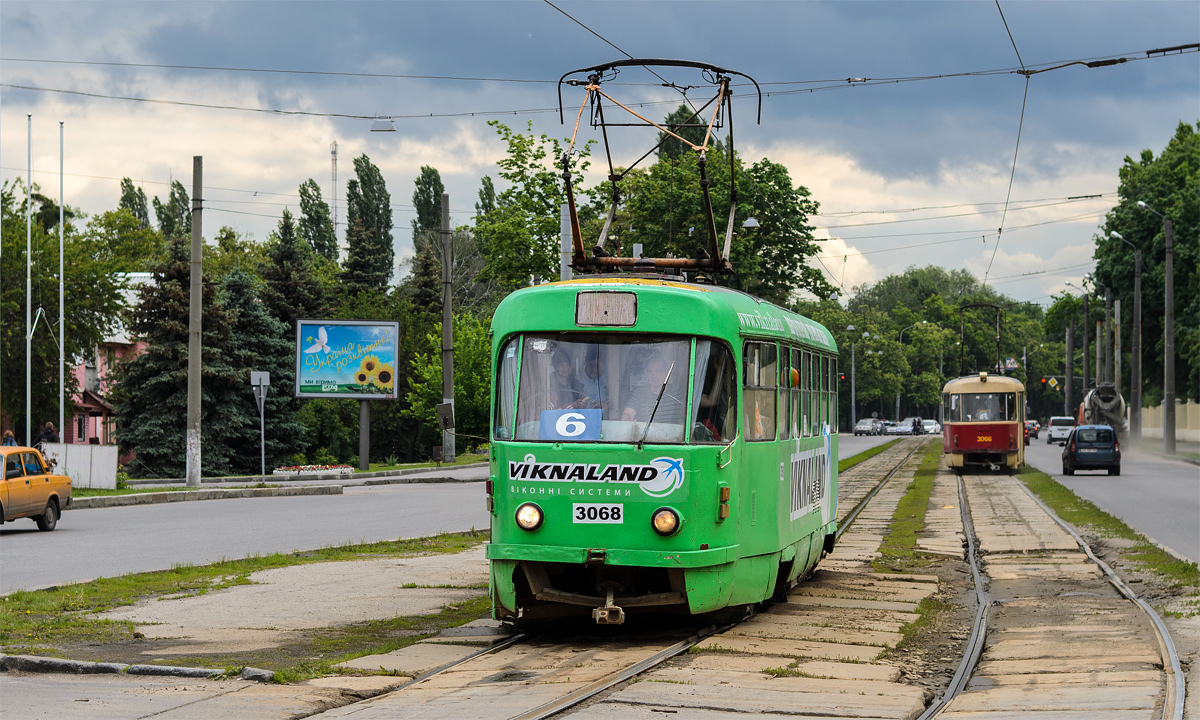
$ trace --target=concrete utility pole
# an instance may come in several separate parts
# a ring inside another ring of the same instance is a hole
[[[360,471],[365,471],[369,470],[369,443],[370,421],[370,410],[369,401],[365,399],[360,399],[360,415],[359,422],[360,426],[359,443],[359,467]]]
[[[64,122],[60,120],[60,177],[59,230],[59,317],[59,397],[58,430],[61,442],[65,442],[65,362],[64,309],[64,177],[65,162],[64,157]]]
[[[1095,324],[1096,330],[1096,364],[1095,369],[1096,385],[1098,386],[1104,379],[1103,350],[1103,344],[1101,336],[1104,326],[1103,320],[1097,319]]]
[[[27,297],[26,302],[26,330],[25,345],[26,367],[25,400],[25,417],[26,423],[25,444],[31,446],[33,442],[32,430],[31,365],[31,342],[33,330],[32,319],[32,308],[31,263],[32,259],[31,232],[32,183],[31,178],[32,158],[32,114],[27,112],[27,124],[28,150],[27,159],[26,214],[27,236],[26,259],[27,263],[26,282]]]
[[[1082,382],[1081,399],[1086,395],[1088,388],[1090,370],[1089,363],[1089,352],[1090,348],[1089,335],[1090,314],[1089,311],[1089,298],[1085,291],[1083,299],[1084,309],[1083,335],[1082,342],[1083,357],[1082,360]]]
[[[1115,231],[1111,231],[1110,237],[1123,242],[1134,250],[1134,298],[1132,336],[1129,414],[1129,434],[1131,438],[1140,439],[1141,435],[1141,292],[1142,257],[1140,249]],[[1118,311],[1118,325],[1120,322],[1120,316]],[[1118,382],[1120,374],[1118,369]],[[1118,352],[1118,363],[1120,357]]]
[[[1073,378],[1074,330],[1074,319],[1070,319],[1069,326],[1066,337],[1066,351],[1065,372],[1064,415],[1071,415],[1072,400]]]
[[[1104,380],[1107,382],[1113,382],[1113,351],[1112,328],[1112,302],[1111,289],[1105,286],[1105,310],[1104,333]]]
[[[442,270],[443,286],[442,331],[442,372],[444,403],[449,403],[453,409],[454,400],[453,367],[453,340],[451,294],[451,273],[452,251],[451,244],[452,236],[450,222],[450,202],[448,193],[442,193],[441,209]],[[448,463],[453,462],[455,455],[455,435],[450,431],[444,429],[442,461]]]
[[[1122,367],[1121,336],[1120,338],[1121,324],[1121,302],[1119,298],[1114,301],[1112,337],[1113,349],[1113,381],[1119,394],[1121,391]]]
[[[1164,354],[1164,450],[1167,454],[1174,455],[1176,450],[1175,368],[1175,344],[1173,290],[1173,229],[1170,219],[1164,217],[1165,249],[1164,267],[1165,271],[1164,286],[1165,303]]]
[[[189,325],[186,449],[186,486],[199,487],[201,483],[201,381],[202,357],[202,156],[193,156],[193,195],[192,199]]]

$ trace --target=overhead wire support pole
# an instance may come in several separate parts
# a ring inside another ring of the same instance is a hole
[[[64,248],[64,172],[65,168],[64,149],[64,122],[60,120],[60,191],[59,214],[59,271],[58,275],[59,285],[59,316],[58,320],[59,340],[59,360],[58,375],[59,379],[58,396],[59,403],[58,422],[58,431],[60,435],[60,440],[66,440],[62,436],[65,432],[65,406],[64,402],[65,380],[64,316],[64,260],[63,256]]]
[[[32,320],[32,296],[31,273],[32,253],[31,228],[32,184],[31,174],[32,170],[32,114],[27,112],[27,174],[26,223],[27,235],[26,258],[27,269],[26,274],[26,323],[25,354],[26,358],[25,413],[26,426],[25,441],[27,445],[33,445],[32,424],[31,362],[32,350],[31,343],[33,331]]]
[[[202,465],[201,428],[202,406],[201,386],[202,362],[202,307],[203,287],[202,254],[202,173],[203,161],[202,156],[193,156],[193,189],[191,227],[188,353],[186,436],[185,458],[186,484],[190,487],[199,487],[201,483]]]

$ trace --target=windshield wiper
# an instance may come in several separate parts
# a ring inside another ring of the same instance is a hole
[[[676,362],[672,362],[667,372],[656,398],[656,402],[648,419],[646,425],[643,435],[638,444],[638,450],[642,449],[645,440],[666,388]]]

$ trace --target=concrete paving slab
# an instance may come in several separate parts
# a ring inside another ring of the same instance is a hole
[[[799,624],[795,622],[782,621],[761,616],[757,616],[726,632],[725,635],[740,635],[767,638],[810,640],[882,647],[886,645],[894,647],[903,638],[899,632],[864,631],[847,628],[834,628]]]
[[[772,616],[797,617],[801,622],[838,627],[855,627],[865,629],[892,632],[898,631],[902,626],[919,618],[915,613],[901,613],[892,611],[859,609],[852,613],[847,613],[844,609],[809,605],[789,601],[787,605],[773,605],[766,615]]]
[[[1051,674],[1055,673],[1132,671],[1149,670],[1153,669],[1157,672],[1161,672],[1159,663],[1135,662],[1123,662],[1118,658],[1057,658],[1006,660],[993,660],[985,658],[981,660],[976,670],[975,675],[1020,675],[1046,673]]]
[[[918,602],[905,602],[839,598],[818,596],[806,593],[802,585],[798,590],[789,596],[789,604],[800,605],[812,605],[826,607],[875,609],[911,613],[915,613]]]
[[[243,680],[206,680],[145,676],[135,678],[123,675],[78,675],[7,672],[0,675],[0,695],[3,699],[2,716],[7,718],[59,720],[70,715],[91,720],[126,720],[164,713],[178,707],[240,690],[254,684]]]
[[[901,674],[898,667],[877,663],[848,663],[820,660],[803,660],[797,661],[772,655],[713,653],[704,653],[697,655],[688,655],[681,666],[701,670],[728,670],[738,672],[756,673],[768,668],[786,668],[818,678],[896,682]]]
[[[158,656],[242,651],[274,647],[286,642],[292,630],[340,625],[395,617],[437,613],[446,604],[465,601],[486,593],[487,565],[482,544],[463,553],[308,564],[252,573],[250,583],[196,596],[167,600],[146,600],[101,614],[100,618],[132,621],[148,639],[182,639],[178,646],[160,647],[148,652]]]
[[[729,681],[725,684],[710,686],[701,679],[694,685],[649,680],[632,684],[609,697],[607,701],[639,705],[665,705],[689,709],[698,708],[746,713],[786,712],[794,715],[819,716],[823,715],[845,718],[915,718],[924,708],[924,694],[920,689],[888,683],[885,694],[858,694],[829,689],[819,683],[832,682],[799,678],[783,678],[755,683],[755,675],[745,678],[746,683]],[[803,680],[805,684],[784,682],[788,680]]]
[[[933,593],[933,589],[903,589],[899,588],[860,586],[833,584],[806,584],[790,595],[804,597],[823,597],[853,599],[857,600],[884,601],[911,603],[913,607],[925,598]]]
[[[968,711],[964,712],[948,711],[940,715],[939,718],[952,718],[956,720],[1146,720],[1148,714],[1143,710],[1124,711],[1114,710],[1099,712],[1095,710],[1083,710],[1079,711],[1061,710],[1031,712],[1027,710],[1017,711]]]
[[[805,657],[864,662],[872,660],[880,654],[880,648],[856,645],[789,640],[784,640],[725,635],[719,635],[708,638],[695,646],[699,650],[712,650],[774,655],[785,657]]]
[[[428,644],[418,643],[389,653],[364,656],[340,663],[338,667],[361,670],[395,672],[414,677],[430,670],[459,660],[477,651],[477,647],[462,645]]]
[[[982,675],[973,677],[968,684],[968,688],[989,688],[997,686],[1079,684],[1106,685],[1125,683],[1158,683],[1162,674],[1156,671],[1095,671],[1072,673],[1067,672],[1030,675]]]
[[[1074,658],[1110,659],[1120,662],[1151,663],[1160,662],[1160,657],[1157,652],[1138,647],[1129,643],[1087,642],[1058,637],[1051,640],[1029,639],[1000,639],[989,643],[986,650],[988,659],[997,661],[1012,660],[1027,660],[1049,658],[1061,658],[1067,662]]]
[[[689,707],[685,708],[681,705],[634,705],[607,699],[570,714],[571,720],[663,720],[667,718],[685,717],[689,720],[746,720],[746,713]],[[796,715],[792,713],[781,714],[766,712],[759,712],[756,717],[768,720],[795,720]],[[835,716],[819,715],[806,715],[804,720],[836,720]]]
[[[1028,712],[1047,710],[1086,710],[1097,711],[1120,710],[1151,710],[1159,694],[1157,682],[1153,686],[1137,685],[1124,685],[1106,686],[1101,693],[1093,686],[1083,686],[1074,684],[1027,686],[1005,686],[961,694],[953,699],[948,709],[957,709],[965,711],[1011,710],[1024,710]]]

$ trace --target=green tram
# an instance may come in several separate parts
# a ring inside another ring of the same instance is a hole
[[[829,331],[818,323],[741,292],[721,287],[626,275],[597,276],[525,288],[508,296],[493,318],[493,422],[487,504],[491,515],[491,542],[487,547],[494,618],[517,622],[589,614],[599,624],[622,624],[627,612],[702,614],[785,597],[788,587],[811,570],[834,543],[837,499],[837,347]]]

